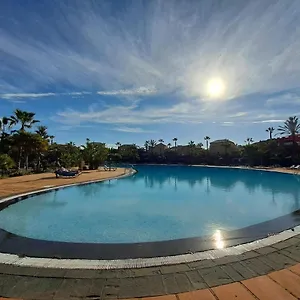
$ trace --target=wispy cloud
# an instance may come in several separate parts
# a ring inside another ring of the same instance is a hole
[[[251,122],[255,124],[256,123],[281,123],[285,121],[287,119],[271,119],[267,120],[264,120]]]
[[[50,92],[48,93],[12,93],[0,94],[0,98],[8,100],[14,99],[25,98],[41,98],[45,97],[62,96],[80,96],[84,95],[91,94],[90,92],[79,92],[61,93],[56,93]]]
[[[0,98],[5,99],[23,98],[36,98],[45,97],[54,96],[57,94],[53,93],[13,93],[9,94],[10,93],[6,94],[0,94]]]
[[[87,110],[75,110],[70,108],[66,110],[58,112],[54,119],[58,122],[69,124],[87,124],[91,123],[108,124],[119,124],[123,126],[115,128],[122,128],[124,132],[142,125],[174,123],[194,124],[207,123],[217,123],[223,126],[235,126],[242,123],[254,124],[263,123],[277,123],[281,122],[291,115],[296,115],[300,114],[300,107],[288,105],[278,111],[271,110],[265,103],[270,98],[276,99],[275,95],[264,95],[262,100],[260,95],[255,94],[252,98],[242,99],[238,98],[228,103],[222,102],[217,105],[214,103],[206,103],[205,105],[197,100],[177,103],[166,106],[142,105],[139,103],[129,104],[109,105],[99,106],[98,104],[89,106]],[[245,108],[248,111],[240,111]],[[281,94],[276,97],[280,97],[284,96]]]
[[[207,0],[190,2],[182,1],[142,1],[126,2],[126,9],[119,13],[117,19],[110,15],[111,7],[107,3],[97,2],[74,1],[70,7],[67,2],[50,1],[43,10],[47,11],[49,5],[60,7],[46,21],[36,7],[30,7],[22,18],[23,6],[11,5],[11,14],[1,16],[0,27],[1,89],[3,93],[12,93],[14,89],[22,92],[39,91],[46,85],[61,87],[66,85],[74,89],[99,91],[103,95],[148,94],[149,90],[140,87],[153,87],[162,93],[176,91],[187,97],[195,97],[206,100],[206,82],[210,77],[222,77],[226,85],[226,98],[231,99],[240,95],[258,92],[275,91],[298,87],[300,74],[300,46],[299,15],[300,5],[298,0],[282,0],[248,1],[234,0],[229,3]]]
[[[147,130],[142,128],[136,127],[128,127],[124,126],[124,127],[113,128],[114,131],[116,131],[130,133],[152,133],[156,131],[152,130]]]
[[[139,87],[141,88],[129,89],[120,90],[108,91],[98,91],[97,94],[102,95],[116,96],[121,95],[127,95],[131,96],[140,95],[151,95],[156,93],[157,91],[155,87]]]

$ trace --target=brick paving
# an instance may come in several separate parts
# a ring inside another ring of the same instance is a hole
[[[299,276],[300,263],[292,267],[278,271],[273,272],[268,274],[243,281],[195,291],[157,296],[150,297],[146,296],[139,298],[145,300],[293,300],[300,299],[300,274]],[[66,292],[72,291],[72,297],[69,299],[83,299],[81,295],[76,293],[76,286],[84,284],[74,278],[72,286],[64,285],[65,281],[61,282],[60,290],[52,293],[46,290],[41,299],[66,299]],[[87,297],[89,299],[117,299],[116,287],[113,284],[105,287],[101,295],[94,294]],[[26,297],[26,295],[21,296],[22,298],[0,298],[0,300],[7,300],[38,299],[33,296],[35,292],[29,290],[36,288],[29,284],[27,294],[32,296]],[[87,290],[92,288],[92,284],[83,286]],[[96,286],[98,286],[96,280],[92,283]],[[130,288],[139,288],[138,282],[136,286]],[[127,298],[127,300],[131,300],[135,298]],[[25,288],[23,293],[26,294]]]
[[[157,297],[157,300],[174,299],[180,300],[197,299],[219,300],[226,299],[273,299],[300,299],[300,234],[277,244],[251,251],[240,255],[223,257],[218,259],[179,264],[175,265],[134,269],[95,270],[89,269],[82,270],[78,269],[52,269],[16,266],[5,264],[0,264],[0,297],[8,297],[35,300],[44,300],[48,299],[57,300],[63,299],[67,300],[100,299],[125,299]]]

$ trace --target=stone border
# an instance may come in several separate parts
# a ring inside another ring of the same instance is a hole
[[[140,268],[154,266],[159,266],[195,262],[204,260],[221,258],[226,256],[243,254],[243,253],[264,247],[269,246],[297,235],[300,233],[300,225],[291,230],[287,230],[275,235],[252,242],[222,249],[222,246],[216,246],[217,249],[206,251],[180,255],[145,258],[122,259],[108,260],[67,259],[24,257],[12,254],[0,253],[0,263],[9,264],[16,266],[28,266],[40,268],[49,268],[84,269],[119,269]],[[39,194],[73,186],[85,185],[112,179],[127,177],[137,172],[135,171],[127,174],[108,179],[103,179],[65,185],[22,194],[17,196],[13,196],[0,200],[0,204],[3,203],[9,202],[9,205],[25,199],[29,196]],[[255,169],[261,171],[265,171],[267,170]],[[220,240],[215,242],[222,242],[221,237]]]
[[[255,277],[265,275],[271,272],[287,268],[300,274],[300,264],[296,265],[300,260],[300,234],[284,241],[239,255],[235,255],[214,259],[209,259],[203,261],[166,266],[135,269],[113,270],[89,270],[40,268],[0,264],[0,296],[27,299],[43,300],[47,299],[66,300],[103,299],[103,300],[140,298],[152,300],[151,296],[171,295],[158,300],[177,299],[182,300],[197,297],[195,293],[202,299],[202,289],[205,295],[205,289],[211,288],[235,282],[240,282]],[[188,295],[178,293],[197,291]]]

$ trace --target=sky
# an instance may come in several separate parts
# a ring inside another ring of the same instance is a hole
[[[276,128],[290,116],[300,116],[300,0],[182,0],[83,1],[79,0],[1,0],[0,8],[0,116],[11,115],[16,108],[37,113],[36,117],[60,143],[72,141],[78,144],[84,143],[86,138],[112,145],[117,142],[143,145],[145,140],[162,139],[167,143],[177,136],[179,144],[185,144],[192,140],[199,144],[207,134],[213,140],[226,138],[242,144],[249,136],[256,141],[266,139],[269,134],[264,130],[271,126]],[[213,94],[210,89],[211,82],[221,82],[221,86],[213,84]]]

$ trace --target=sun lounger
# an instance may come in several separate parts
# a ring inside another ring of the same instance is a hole
[[[293,168],[297,170],[300,169],[300,165],[298,165],[295,167]]]
[[[104,170],[107,171],[114,171],[118,168],[115,167],[104,165]]]
[[[56,178],[62,177],[65,178],[69,178],[76,177],[81,174],[81,172],[75,171],[65,171],[57,170],[56,172],[55,170]]]
[[[297,166],[293,165],[289,168],[291,169],[295,169],[295,167]]]

